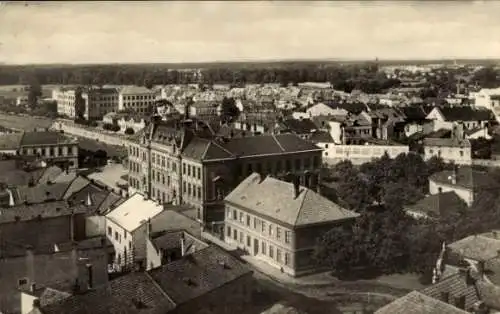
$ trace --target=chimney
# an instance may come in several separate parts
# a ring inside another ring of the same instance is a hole
[[[151,219],[149,218],[146,223],[146,232],[148,236],[149,237],[151,233],[152,230],[152,226]]]
[[[92,199],[90,193],[90,191],[87,195],[87,197],[85,205],[88,207],[93,205]]]
[[[299,196],[300,192],[300,186],[299,177],[296,175],[294,175],[292,180],[294,188],[294,198],[297,198]]]
[[[180,246],[181,244],[181,256],[184,256],[186,254],[185,239],[184,233],[181,233]]]
[[[440,294],[440,300],[446,303],[448,303],[449,299],[449,292],[443,292],[443,290]]]
[[[450,179],[452,184],[457,184],[457,168],[455,165],[453,168],[452,174]]]
[[[87,274],[87,285],[88,289],[92,289],[93,287],[93,265],[91,264],[86,264]]]
[[[476,266],[479,277],[482,278],[484,277],[485,262],[483,261],[478,261]]]
[[[30,292],[33,293],[35,292],[36,288],[36,283],[33,282],[30,286]]]
[[[460,274],[462,278],[466,283],[469,286],[473,285],[475,282],[474,278],[472,276],[471,269],[469,268],[463,268],[459,270]]]
[[[25,259],[26,267],[26,274],[29,280],[29,281],[34,282],[35,278],[35,268],[34,251],[32,246],[27,246],[26,249],[26,261]]]
[[[15,206],[15,203],[12,191],[9,189],[6,190],[9,195],[9,207],[11,207]]]

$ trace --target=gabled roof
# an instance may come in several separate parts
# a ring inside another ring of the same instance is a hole
[[[468,166],[458,167],[455,173],[453,170],[447,170],[435,173],[430,176],[429,180],[441,184],[451,185],[471,190],[493,189],[498,187],[498,185],[488,173],[475,170]],[[455,176],[456,181],[454,184],[452,181],[453,176]]]
[[[23,146],[47,145],[62,144],[75,143],[78,141],[75,139],[67,136],[59,132],[45,131],[38,132],[24,132],[20,145]]]
[[[175,306],[147,274],[139,272],[133,272],[126,275],[110,281],[107,285],[96,287],[94,290],[82,295],[78,295],[68,298],[61,302],[51,304],[40,309],[43,314],[65,314],[69,313],[80,314],[107,314],[111,313],[132,314],[141,313],[146,314],[161,313],[165,313],[174,308]],[[138,302],[142,303],[143,307],[138,307]]]
[[[413,291],[400,298],[399,298],[376,311],[375,314],[467,314],[468,312],[457,308],[449,304],[427,296],[417,291]]]
[[[7,208],[0,210],[0,223],[7,223],[40,219],[44,219],[62,216],[67,216],[73,213],[87,213],[87,208],[81,205],[71,206],[65,201],[56,201],[54,202],[49,202],[27,205],[25,204]]]
[[[1,134],[0,137],[0,150],[16,150],[19,148],[23,134],[21,133],[13,133],[9,134]]]
[[[441,293],[449,293],[449,297],[447,303],[454,304],[455,298],[465,297],[465,310],[470,310],[479,299],[474,283],[467,283],[466,275],[465,270],[453,275],[449,276],[428,287],[427,287],[419,291],[428,296],[439,300],[441,297]]]
[[[287,129],[294,133],[299,134],[306,134],[310,133],[317,128],[313,121],[309,119],[287,119],[281,122],[284,126]]]
[[[400,108],[401,112],[404,114],[406,122],[418,122],[426,120],[426,118],[428,114],[429,113],[425,111],[422,106],[411,106],[409,107],[404,107]]]
[[[17,198],[21,203],[26,201],[31,204],[41,203],[50,200],[61,200],[69,186],[69,183],[65,182],[60,183],[46,184],[39,184],[32,187],[28,186],[20,186],[16,188],[18,196]]]
[[[483,108],[479,109],[475,109],[468,106],[461,106],[459,107],[436,107],[442,114],[446,121],[489,121],[494,119],[494,116],[491,110],[485,109]]]
[[[334,141],[332,137],[329,132],[321,131],[316,131],[315,133],[314,131],[309,139],[309,140],[314,143],[334,143]]]
[[[498,257],[500,250],[500,240],[490,237],[483,235],[472,235],[452,243],[448,245],[452,252],[456,253],[465,258],[466,258],[478,261],[487,261]]]
[[[183,258],[149,271],[150,276],[156,281],[159,287],[172,299],[175,304],[179,305],[194,299],[212,291],[245,275],[252,274],[249,268],[233,256],[214,246],[210,246],[188,255]]]
[[[458,212],[461,210],[465,210],[467,206],[464,202],[454,191],[449,191],[451,192],[446,192],[428,196],[420,200],[414,204],[406,207],[406,209],[414,212],[423,213],[431,217],[435,218],[442,217],[454,212]]]
[[[497,310],[500,310],[500,286],[495,285],[482,280],[476,283],[476,285],[480,299],[482,300],[487,307]]]
[[[235,156],[225,149],[215,141],[196,137],[191,140],[187,145],[182,152],[182,155],[185,157],[194,159],[199,160],[204,160],[225,159],[234,157]]]
[[[237,186],[225,199],[226,202],[242,207],[263,216],[269,217],[289,226],[296,227],[314,224],[331,222],[341,220],[355,218],[359,215],[336,204],[306,187],[300,187],[300,194],[295,198],[293,184],[270,177],[266,177],[263,181],[258,173],[253,173]]]
[[[162,212],[163,208],[162,206],[151,200],[145,200],[143,196],[137,193],[136,193],[114,209],[104,216],[117,224],[129,232],[132,232],[136,229],[141,226],[143,222],[153,217]]]

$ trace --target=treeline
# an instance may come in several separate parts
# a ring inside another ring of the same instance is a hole
[[[154,85],[179,84],[202,84],[209,85],[221,83],[237,86],[243,86],[247,84],[277,83],[282,85],[295,84],[302,82],[331,82],[335,88],[349,92],[355,88],[371,93],[399,85],[400,81],[393,79],[387,79],[385,75],[380,72],[376,63],[367,63],[363,64],[340,65],[302,64],[280,64],[273,67],[256,65],[250,66],[214,67],[203,69],[182,70],[169,68],[168,65],[85,65],[63,66],[0,66],[0,85],[34,85],[38,84],[43,85],[53,84],[64,85],[102,85],[106,84],[129,85],[136,85],[150,87]]]

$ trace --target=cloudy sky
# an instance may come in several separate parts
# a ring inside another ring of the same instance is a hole
[[[500,1],[448,2],[368,2],[295,2],[250,1],[246,2],[108,2],[86,2],[30,4],[0,2],[0,63],[98,63],[121,62],[188,62],[285,59],[394,59],[467,58],[500,58]]]

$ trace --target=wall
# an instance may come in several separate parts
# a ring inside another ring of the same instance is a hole
[[[444,162],[453,162],[460,165],[470,165],[472,162],[471,147],[458,147],[424,146],[424,160],[428,160],[435,156],[440,156]]]
[[[87,216],[89,217],[85,217],[85,233],[86,237],[104,236],[106,233],[106,220],[104,216]]]
[[[409,147],[402,145],[387,146],[377,145],[335,145],[331,143],[318,143],[317,146],[324,148],[323,154],[323,158],[326,163],[333,164],[346,159],[350,160],[355,164],[368,162],[375,158],[379,158],[383,156],[386,151],[392,159],[400,154],[409,152]]]
[[[438,194],[439,192],[439,188],[442,188],[441,192],[444,193],[453,191],[454,192],[469,206],[471,206],[473,202],[473,192],[469,190],[465,189],[458,189],[455,187],[448,185],[435,182],[431,180],[429,180],[429,192],[431,195]]]
[[[153,244],[151,240],[147,239],[146,242],[146,265],[145,263],[146,270],[148,270],[161,266],[162,257],[161,254],[160,250],[157,250],[155,246]]]
[[[132,235],[120,226],[109,219],[106,219],[106,237],[110,240],[113,245],[115,249],[115,259],[113,262],[114,264],[122,266],[127,263],[132,262],[131,258],[133,250],[132,243]],[[109,228],[111,228],[111,235],[109,232]],[[118,237],[115,236],[117,232]]]
[[[23,292],[21,292],[21,314],[28,314],[33,308],[33,302],[39,298],[30,294]]]
[[[122,146],[127,146],[129,142],[125,136],[121,136],[116,134],[112,134],[89,127],[87,128],[82,127],[70,122],[61,120],[57,120],[50,128],[56,130],[61,130],[68,134],[95,140],[111,145]]]

